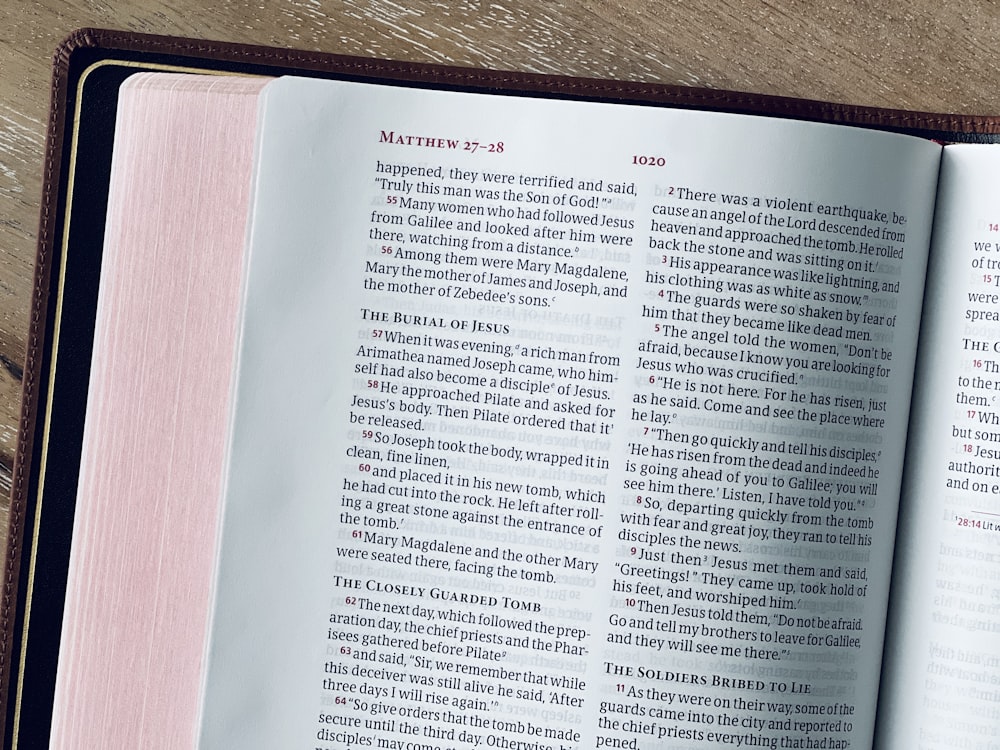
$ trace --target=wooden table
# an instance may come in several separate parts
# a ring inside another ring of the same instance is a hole
[[[73,0],[4,0],[0,5],[0,497],[0,529],[4,528],[17,426],[40,193],[51,56],[59,41],[75,28],[89,26],[283,46],[398,59],[732,89],[898,108],[1000,114],[1000,55],[993,54],[1000,30],[1000,7],[967,0],[945,3],[938,0],[833,1],[823,4],[790,0],[758,3],[739,0],[620,0],[469,2],[379,2],[360,0],[229,0],[207,9],[202,0]]]

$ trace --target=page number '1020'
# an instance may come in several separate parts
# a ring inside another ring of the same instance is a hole
[[[666,165],[666,160],[664,157],[644,155],[633,155],[632,160],[633,165],[652,166],[662,167]]]

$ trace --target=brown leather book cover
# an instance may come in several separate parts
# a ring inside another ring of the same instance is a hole
[[[129,75],[142,70],[272,76],[291,74],[366,82],[534,97],[551,97],[775,116],[903,132],[944,141],[984,142],[1000,140],[1000,121],[996,118],[897,111],[703,89],[429,65],[100,30],[80,30],[56,51],[35,279],[16,465],[14,469],[9,536],[0,621],[0,695],[5,707],[5,747],[11,747],[15,725],[20,747],[44,747],[49,730],[85,411],[118,88]]]

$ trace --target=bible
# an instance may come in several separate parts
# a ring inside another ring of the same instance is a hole
[[[717,102],[708,94],[529,76],[500,81],[493,74],[284,53],[87,31],[75,40],[65,147],[51,200],[66,211],[41,238],[43,348],[31,362],[15,502],[9,580],[19,580],[17,615],[7,621],[7,745],[370,748],[959,747],[993,742],[998,664],[995,561],[998,520],[998,226],[990,180],[1000,154],[986,142],[993,122],[770,100]]]

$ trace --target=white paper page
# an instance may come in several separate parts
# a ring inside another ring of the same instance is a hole
[[[897,578],[887,653],[890,657],[886,680],[886,714],[879,733],[886,748],[940,748],[995,747],[1000,745],[1000,488],[1000,378],[1000,220],[995,193],[996,174],[1000,166],[1000,149],[994,146],[948,146],[944,153],[927,298],[926,329],[922,335],[920,373],[914,404],[912,444],[898,546]]]
[[[775,120],[282,79],[266,93],[226,517],[202,741],[204,747],[510,747],[664,747],[772,746],[808,738],[865,745],[871,737],[903,440],[939,146],[914,139]]]

